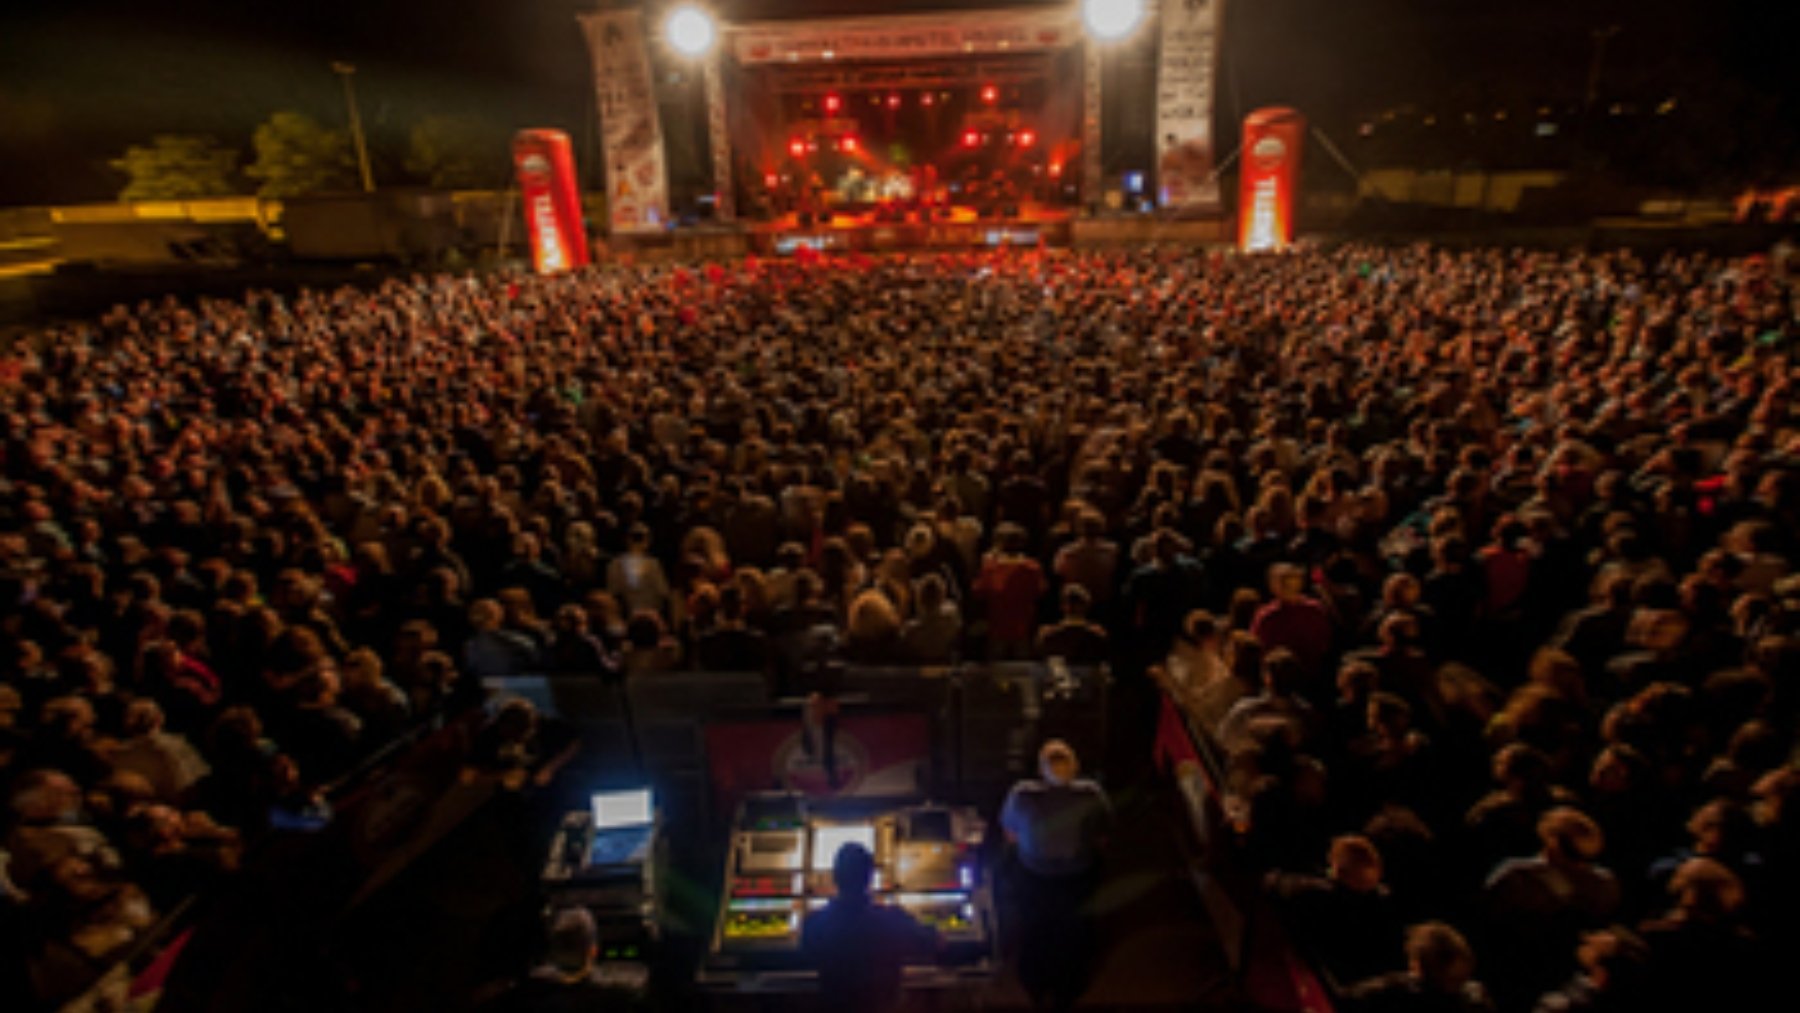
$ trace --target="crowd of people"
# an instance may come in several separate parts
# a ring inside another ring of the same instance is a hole
[[[117,953],[171,904],[230,875],[249,840],[330,820],[324,790],[420,718],[478,700],[480,678],[535,673],[618,680],[673,670],[763,671],[780,690],[804,689],[818,659],[915,664],[1040,657],[1112,662],[1126,686],[1154,674],[1228,749],[1235,824],[1311,955],[1369,1009],[1411,1009],[1440,992],[1470,1007],[1610,1009],[1641,984],[1672,996],[1753,979],[1761,952],[1792,939],[1796,828],[1794,747],[1800,580],[1789,573],[1800,523],[1794,284],[1761,260],[1356,247],[1262,259],[1159,250],[745,261],[721,268],[610,266],[559,276],[414,276],[362,289],[139,305],[27,336],[0,362],[0,672],[0,778],[8,799],[0,888],[15,987],[45,996]]]

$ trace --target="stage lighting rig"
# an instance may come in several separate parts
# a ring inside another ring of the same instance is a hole
[[[1146,13],[1145,0],[1082,0],[1081,11],[1084,26],[1092,36],[1101,41],[1115,41],[1123,39],[1136,30],[1143,21]]]
[[[681,4],[670,11],[664,22],[664,34],[672,48],[683,55],[692,58],[702,57],[711,51],[718,39],[717,25],[712,16],[695,4]]]

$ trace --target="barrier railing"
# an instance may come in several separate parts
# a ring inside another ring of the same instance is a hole
[[[161,915],[157,922],[133,939],[126,949],[98,964],[87,985],[55,1008],[65,1013],[152,1007],[162,979],[192,932],[195,915],[203,906],[205,895],[198,893],[183,897]],[[428,735],[444,727],[445,715],[439,712],[426,715],[359,760],[349,771],[320,788],[330,803],[340,803]],[[263,856],[262,841],[254,842],[242,860],[246,866]]]
[[[1334,1013],[1333,988],[1293,949],[1254,872],[1243,867],[1227,805],[1226,757],[1220,745],[1166,692],[1162,694],[1154,749],[1158,767],[1173,777],[1185,803],[1192,835],[1188,866],[1231,966],[1248,998],[1260,1008],[1308,1013]]]
[[[1096,767],[1105,754],[1107,699],[1110,675],[1105,666],[1066,666],[1034,662],[930,666],[848,665],[834,679],[833,699],[846,711],[894,709],[926,714],[930,720],[933,793],[972,802],[1002,791],[1028,769],[1039,738],[1048,733],[1068,738]],[[682,671],[633,675],[621,687],[593,677],[526,675],[484,680],[489,692],[516,695],[532,701],[543,713],[578,725],[592,751],[630,752],[630,761],[644,771],[679,776],[701,775],[708,768],[702,729],[706,722],[774,716],[797,717],[806,699],[775,694],[761,673]]]

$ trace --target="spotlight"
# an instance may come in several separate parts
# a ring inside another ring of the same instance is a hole
[[[1101,41],[1115,41],[1128,36],[1139,26],[1145,15],[1145,0],[1082,0],[1081,12],[1084,24],[1090,34]]]
[[[1017,135],[1017,142],[1020,147],[1031,147],[1035,145],[1037,141],[1036,133],[1031,130],[1024,130]]]
[[[839,113],[842,107],[842,100],[837,94],[827,94],[823,100],[823,109],[829,115],[835,115]]]
[[[935,96],[930,92],[926,92],[920,96],[920,103],[922,106],[929,107],[933,106],[935,102]]]
[[[887,104],[888,108],[897,110],[901,107],[902,101],[901,96],[897,93],[891,94],[887,97]]]
[[[962,143],[965,148],[974,148],[979,146],[980,142],[980,136],[978,132],[973,130],[966,130],[962,135]]]
[[[801,139],[795,138],[790,141],[789,148],[790,153],[795,159],[803,158],[806,153],[806,143]]]
[[[985,103],[992,104],[998,101],[999,95],[998,88],[994,85],[990,84],[982,87],[980,94],[981,100]]]
[[[713,18],[697,6],[690,4],[682,4],[671,11],[664,24],[665,35],[672,47],[687,57],[699,57],[708,53],[717,42],[717,30]]]
[[[859,141],[857,137],[853,135],[847,135],[841,139],[841,148],[842,152],[852,154],[857,152],[859,148]]]

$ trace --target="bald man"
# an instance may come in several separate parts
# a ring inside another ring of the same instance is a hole
[[[1016,848],[1019,870],[1017,889],[1021,935],[1019,977],[1035,1003],[1058,1009],[1071,1007],[1084,989],[1094,946],[1083,909],[1099,878],[1101,856],[1112,822],[1112,809],[1104,789],[1095,781],[1079,778],[1079,761],[1073,749],[1063,740],[1049,740],[1039,752],[1040,777],[1015,784],[1003,805],[1000,821],[1009,843]]]

